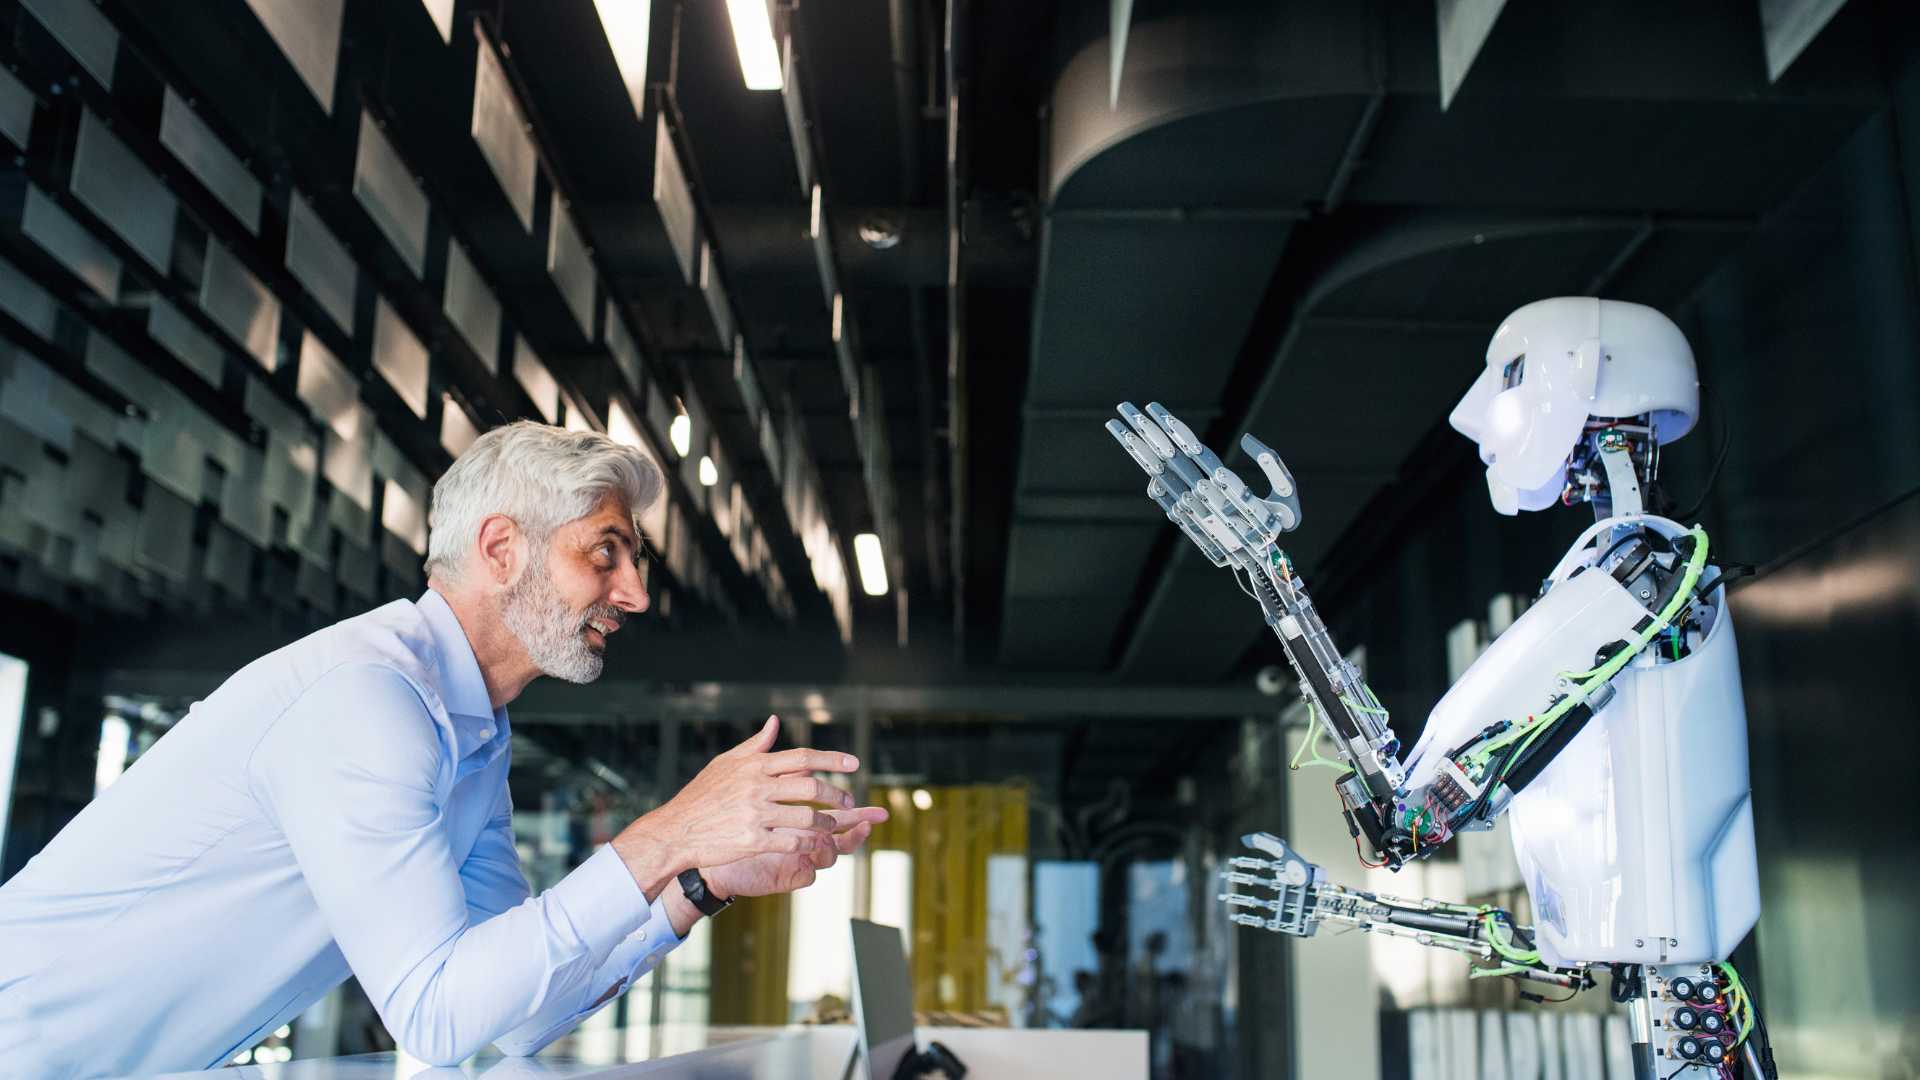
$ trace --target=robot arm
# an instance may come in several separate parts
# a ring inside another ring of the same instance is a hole
[[[1417,941],[1421,945],[1459,952],[1480,961],[1474,976],[1508,976],[1576,991],[1592,987],[1594,980],[1586,967],[1556,968],[1544,963],[1532,942],[1530,928],[1517,923],[1506,910],[1489,906],[1473,907],[1432,900],[1408,900],[1349,888],[1326,881],[1321,868],[1305,860],[1272,834],[1257,833],[1242,837],[1242,843],[1260,854],[1233,857],[1220,876],[1228,888],[1219,898],[1228,905],[1232,922],[1299,937],[1312,937],[1322,925],[1331,924]]]
[[[1552,621],[1545,646],[1516,665],[1512,678],[1497,679],[1500,697],[1430,726],[1406,764],[1399,759],[1401,747],[1376,696],[1336,647],[1277,537],[1301,521],[1295,481],[1272,449],[1248,434],[1240,443],[1272,485],[1272,495],[1258,497],[1183,425],[1156,402],[1143,411],[1123,402],[1105,427],[1149,476],[1148,494],[1215,565],[1228,568],[1260,606],[1264,620],[1279,639],[1313,716],[1324,721],[1345,772],[1335,783],[1349,826],[1391,869],[1429,853],[1458,830],[1488,827],[1513,795],[1540,773],[1612,695],[1611,680],[1715,584],[1705,580],[1707,538],[1698,528],[1671,540],[1650,531],[1614,526],[1626,534],[1589,567],[1597,575],[1581,582],[1582,568],[1527,617],[1537,624]]]
[[[1265,621],[1279,639],[1308,702],[1325,721],[1350,772],[1337,783],[1351,827],[1397,867],[1403,845],[1389,838],[1391,810],[1404,778],[1398,755],[1400,745],[1376,696],[1336,648],[1277,538],[1298,526],[1301,518],[1294,479],[1274,451],[1249,434],[1240,443],[1265,476],[1273,490],[1265,499],[1257,496],[1177,419],[1155,402],[1143,412],[1128,402],[1117,408],[1124,423],[1109,419],[1106,428],[1150,478],[1147,493],[1216,566],[1229,568],[1260,606]]]

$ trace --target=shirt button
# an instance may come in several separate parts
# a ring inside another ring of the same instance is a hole
[[[482,738],[491,738],[494,733],[492,728],[482,728],[479,733]]]

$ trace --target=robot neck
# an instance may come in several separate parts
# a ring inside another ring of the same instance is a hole
[[[1569,457],[1566,488],[1561,501],[1568,505],[1584,501],[1592,507],[1596,520],[1638,513],[1654,508],[1659,449],[1648,415],[1630,418],[1591,418],[1582,439]]]

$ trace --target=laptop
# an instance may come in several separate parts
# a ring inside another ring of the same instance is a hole
[[[849,1074],[869,1080],[893,1080],[903,1060],[915,1053],[913,994],[900,928],[856,918],[851,920],[853,967],[853,1010],[857,1035],[854,1051],[859,1060],[849,1062]]]

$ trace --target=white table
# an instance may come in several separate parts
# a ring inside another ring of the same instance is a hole
[[[777,1077],[840,1080],[855,1041],[849,1025],[798,1027],[699,1027],[682,1025],[631,1032],[610,1029],[575,1034],[532,1058],[503,1058],[489,1053],[449,1069],[425,1067],[393,1052],[228,1068],[216,1073],[220,1080],[427,1080],[561,1078],[698,1078],[702,1080],[772,1080]],[[968,1080],[1036,1080],[1066,1076],[1095,1076],[1117,1080],[1147,1080],[1148,1040],[1145,1031],[1105,1031],[926,1027],[915,1031],[921,1045],[939,1040],[969,1067]],[[167,1074],[166,1080],[208,1077],[198,1072]],[[681,1050],[656,1057],[648,1052],[654,1046]]]

